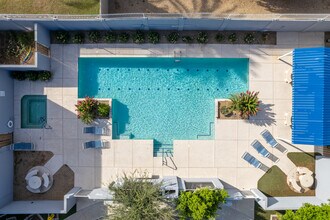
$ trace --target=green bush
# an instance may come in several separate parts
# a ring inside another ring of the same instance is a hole
[[[177,202],[177,209],[179,212],[180,219],[192,219],[196,220],[215,219],[217,216],[216,212],[221,204],[225,203],[225,199],[228,197],[228,193],[225,190],[221,189],[199,188],[192,192],[188,191],[181,192]]]
[[[43,81],[47,81],[51,79],[52,77],[52,73],[49,71],[42,71],[38,73],[39,77],[39,80]]]
[[[26,72],[20,71],[15,71],[11,72],[11,77],[14,79],[21,81],[23,81],[27,79],[27,76]]]
[[[231,107],[233,111],[237,111],[239,112],[241,117],[247,119],[251,116],[256,115],[260,109],[259,108],[260,101],[259,100],[258,96],[259,92],[255,92],[248,91],[240,93],[231,95],[229,99],[233,102]]]
[[[98,114],[98,108],[99,102],[96,100],[92,98],[88,97],[87,96],[84,100],[80,101],[79,100],[76,106],[75,104],[76,110],[78,113],[78,118],[81,119],[82,122],[86,124],[90,124],[97,118]]]
[[[57,42],[64,44],[65,44],[69,43],[70,37],[69,33],[65,31],[59,31],[55,32],[55,37]]]
[[[150,32],[149,32],[147,36],[148,42],[153,43],[151,44],[156,44],[160,42],[160,34],[157,32],[152,31]]]
[[[113,32],[107,32],[104,37],[105,42],[110,43],[115,43],[117,40],[117,34]]]
[[[198,43],[202,44],[206,44],[208,41],[208,36],[206,32],[199,32],[196,39]]]
[[[236,33],[233,33],[228,36],[228,41],[232,43],[236,42],[237,41],[237,37]]]
[[[26,71],[27,77],[30,81],[37,81],[39,78],[39,72],[37,71],[28,71],[27,73]]]
[[[216,34],[215,39],[218,43],[219,43],[223,42],[224,38],[225,38],[223,34],[220,33]]]
[[[140,44],[145,43],[145,35],[142,31],[139,31],[135,32],[132,36],[133,42],[137,44]]]
[[[72,41],[74,44],[83,44],[85,39],[85,37],[83,33],[77,33],[73,36]]]
[[[187,36],[182,36],[182,41],[189,44],[193,43],[194,39],[193,37]]]
[[[110,107],[108,104],[103,103],[99,103],[98,108],[98,116],[103,118],[107,118],[109,117]]]
[[[93,43],[98,43],[100,41],[101,37],[101,35],[99,31],[91,31],[88,33],[89,41]]]
[[[130,35],[128,33],[124,32],[122,33],[120,33],[118,37],[118,41],[121,43],[127,43],[129,41],[130,37]]]
[[[287,210],[285,214],[278,219],[287,220],[326,220],[330,219],[330,204],[324,203],[320,205],[319,206],[306,203],[304,205],[297,210],[295,212],[291,210]]]
[[[244,42],[248,44],[252,44],[255,40],[255,38],[253,34],[251,33],[249,33],[245,35]]]
[[[177,32],[174,32],[170,33],[167,37],[168,42],[173,44],[177,43],[177,42],[179,39],[179,34]]]

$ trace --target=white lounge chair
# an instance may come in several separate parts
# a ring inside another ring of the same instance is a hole
[[[43,180],[43,186],[47,188],[49,185],[49,177],[45,172],[42,176]]]
[[[36,169],[34,170],[33,170],[26,175],[25,180],[27,181],[33,176],[37,175],[38,174],[38,170]]]

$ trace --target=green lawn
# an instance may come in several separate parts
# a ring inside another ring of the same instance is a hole
[[[276,197],[276,196],[280,197],[289,196],[314,196],[316,191],[310,190],[305,193],[296,193],[291,190],[287,184],[287,177],[279,167],[274,166],[269,169],[270,170],[260,178],[258,182],[258,189],[268,196]],[[313,172],[315,172],[315,153],[288,153],[288,158],[297,166],[303,166],[309,168]]]
[[[0,14],[99,14],[100,0],[23,0],[25,1],[19,0],[0,0]]]

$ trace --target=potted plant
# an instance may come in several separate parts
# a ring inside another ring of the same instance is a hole
[[[145,43],[145,36],[143,32],[141,31],[137,31],[137,32],[133,34],[132,38],[134,43],[139,44]]]
[[[232,103],[231,107],[233,111],[237,111],[243,119],[247,119],[251,116],[255,115],[260,111],[259,106],[260,102],[258,96],[259,92],[249,91],[231,95],[230,99]]]
[[[160,42],[160,34],[157,32],[151,31],[153,32],[149,32],[147,38],[148,38],[148,42],[153,43],[151,44],[156,44]]]
[[[196,39],[198,43],[202,44],[206,44],[208,41],[208,36],[206,32],[199,32]]]
[[[55,37],[58,42],[64,44],[69,43],[69,39],[70,37],[68,32],[64,31],[58,31],[55,33]]]
[[[76,33],[73,37],[72,42],[75,44],[80,44],[84,43],[84,41],[85,37],[83,33]]]
[[[27,76],[26,72],[20,71],[15,71],[11,72],[11,77],[14,79],[21,81],[23,81],[27,79]]]
[[[98,43],[100,40],[101,36],[99,31],[90,31],[88,34],[88,35],[90,42],[94,43]]]
[[[28,71],[27,73],[26,71],[27,78],[31,81],[37,81],[39,78],[39,72],[37,71]]]
[[[93,98],[87,97],[83,100],[79,101],[78,102],[76,106],[75,104],[76,110],[78,113],[78,118],[82,120],[85,124],[90,124],[97,118],[98,114],[98,108],[99,102]]]
[[[127,43],[129,41],[130,35],[128,33],[124,32],[122,34],[121,32],[118,36],[118,39],[119,43]]]
[[[244,39],[245,43],[250,44],[252,44],[255,40],[255,38],[253,34],[252,33],[248,33],[248,35],[247,33]]]
[[[105,42],[110,43],[115,43],[117,40],[117,34],[113,32],[107,32],[104,37]]]
[[[167,37],[168,42],[173,44],[177,43],[177,42],[179,39],[179,34],[176,32],[171,32]]]
[[[233,33],[228,36],[228,41],[232,43],[235,43],[237,41],[237,37],[236,33]]]

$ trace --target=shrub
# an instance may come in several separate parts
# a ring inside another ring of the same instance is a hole
[[[113,32],[107,32],[104,37],[105,42],[110,43],[115,43],[117,40],[117,34]]]
[[[225,203],[225,199],[228,197],[228,193],[224,190],[220,189],[201,188],[192,192],[190,191],[181,192],[181,193],[178,199],[177,209],[179,213],[181,219],[191,219],[198,220],[211,219],[215,219],[217,215],[216,213],[218,209],[221,204]]]
[[[248,35],[247,33],[244,39],[244,42],[248,44],[252,44],[255,40],[255,38],[253,34],[252,33],[248,33]]]
[[[232,107],[231,107],[233,111],[238,111],[241,117],[246,119],[250,117],[251,116],[256,115],[259,110],[260,110],[259,107],[260,102],[258,98],[258,96],[259,92],[253,92],[248,91],[237,94],[234,94],[230,96],[230,100],[232,101]]]
[[[232,43],[236,42],[237,41],[237,37],[236,33],[233,33],[228,36],[228,41]]]
[[[130,35],[128,33],[122,32],[124,33],[120,33],[118,37],[118,41],[121,43],[127,43],[129,40],[130,39]]]
[[[90,31],[88,34],[88,35],[90,42],[95,43],[99,42],[101,37],[100,32],[98,31]]]
[[[153,43],[151,44],[156,44],[160,42],[160,34],[157,32],[151,31],[153,32],[149,32],[147,36],[148,40],[148,42]]]
[[[170,33],[167,37],[168,42],[173,44],[177,43],[177,42],[179,38],[179,34],[177,32],[174,32]]]
[[[27,73],[26,71],[27,78],[31,81],[37,81],[39,78],[39,72],[37,71],[28,71]]]
[[[194,39],[193,37],[187,36],[182,36],[182,41],[189,44],[193,43]]]
[[[208,41],[208,36],[206,32],[199,32],[196,39],[198,43],[202,44],[206,44]]]
[[[11,72],[11,77],[14,79],[21,81],[23,81],[27,79],[27,76],[26,72],[20,71],[15,71]]]
[[[52,77],[52,73],[49,71],[42,71],[40,72],[39,73],[39,80],[43,81],[47,81],[51,79]]]
[[[174,210],[170,205],[168,200],[164,199],[162,195],[162,184],[155,181],[151,181],[147,179],[147,175],[136,177],[133,172],[132,176],[123,175],[123,178],[120,178],[120,184],[113,184],[109,185],[109,189],[113,194],[113,205],[111,205],[111,210],[110,219],[123,220],[123,219],[132,220],[170,220],[174,219]]]
[[[220,112],[224,115],[227,116],[232,114],[233,112],[233,110],[229,107],[223,106],[220,108]]]
[[[133,34],[132,38],[134,43],[139,44],[145,43],[145,36],[143,32],[141,31],[137,31],[137,32]]]
[[[64,44],[69,43],[70,37],[68,32],[64,31],[58,31],[56,32],[55,33],[55,37],[58,42]]]
[[[87,96],[84,100],[80,101],[79,100],[76,106],[75,104],[76,110],[78,113],[78,118],[79,118],[86,124],[90,124],[97,118],[98,114],[98,108],[99,102],[96,100],[92,98],[88,97]]]
[[[316,220],[321,220],[330,219],[330,204],[328,203],[323,203],[319,206],[306,203],[304,205],[294,212],[295,211],[290,210],[286,210],[285,214],[278,219],[287,220],[300,220],[304,219],[309,220],[315,219]]]
[[[107,118],[109,117],[110,107],[108,104],[103,103],[99,103],[98,108],[98,116],[102,117],[103,118]]]
[[[76,33],[73,37],[72,42],[75,44],[80,44],[84,43],[85,37],[83,33]]]
[[[264,32],[263,34],[262,32],[262,38],[263,42],[266,42],[267,41],[269,37],[269,33],[268,32]]]
[[[224,35],[220,33],[218,33],[217,35],[216,33],[215,40],[219,43],[221,43],[224,39]]]

